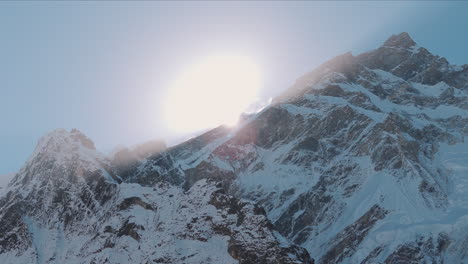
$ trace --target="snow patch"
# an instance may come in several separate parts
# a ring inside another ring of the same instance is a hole
[[[427,85],[413,82],[410,84],[422,94],[429,97],[438,97],[446,90],[450,87],[449,85],[444,82],[440,82],[434,85]]]

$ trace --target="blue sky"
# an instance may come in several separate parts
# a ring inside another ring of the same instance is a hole
[[[421,45],[457,64],[468,64],[468,36],[465,32],[467,25],[468,2],[375,2],[371,1],[357,2],[182,2],[125,2],[89,1],[65,2],[0,2],[0,161],[0,174],[17,171],[33,150],[38,139],[44,134],[56,128],[78,128],[94,140],[99,150],[107,152],[120,144],[131,145],[160,137],[171,143],[187,135],[176,135],[167,129],[162,121],[160,108],[167,92],[168,85],[187,64],[214,52],[243,53],[257,62],[264,75],[264,83],[260,96],[265,99],[276,95],[290,86],[296,78],[336,55],[350,51],[355,54],[378,47],[390,35],[406,31]]]

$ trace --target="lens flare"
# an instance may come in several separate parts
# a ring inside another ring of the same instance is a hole
[[[260,73],[258,66],[249,58],[244,56],[228,55],[210,56],[193,65],[183,72],[175,82],[169,87],[169,95],[166,101],[165,112],[166,121],[168,128],[175,132],[183,133],[192,132],[214,127],[222,124],[231,125],[235,125],[238,120],[240,114],[247,109],[250,104],[255,101],[258,92],[261,86]]]

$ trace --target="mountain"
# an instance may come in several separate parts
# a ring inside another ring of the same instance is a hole
[[[264,210],[247,201],[242,201],[221,192],[219,187],[204,180],[200,181],[187,191],[179,187],[162,182],[148,187],[123,181],[115,172],[109,160],[95,150],[94,143],[78,130],[55,130],[41,139],[31,157],[11,182],[6,194],[0,200],[0,263],[238,263],[236,259],[243,263],[266,263],[273,259],[286,263],[311,263],[310,257],[304,249],[290,244],[273,230],[271,222],[267,218]]]
[[[415,43],[406,32],[391,37],[376,49],[356,56],[349,53],[338,56],[298,79],[295,84],[259,113],[248,116],[235,128],[219,127],[173,147],[158,147],[140,156],[128,150],[108,158],[96,152],[92,141],[78,131],[55,130],[41,139],[34,153],[14,178],[0,198],[0,263],[354,263],[468,263],[468,65],[456,66]]]

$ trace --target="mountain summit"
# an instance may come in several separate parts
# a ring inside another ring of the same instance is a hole
[[[334,58],[301,78],[272,104],[234,128],[219,127],[171,148],[162,147],[140,156],[128,151],[109,159],[96,152],[91,141],[76,131],[57,131],[41,140],[33,156],[17,174],[0,199],[0,263],[312,263],[330,264],[337,263],[468,263],[468,182],[466,178],[468,170],[468,66],[457,66],[417,45],[406,32],[391,37],[375,50],[354,56],[349,53]]]
[[[416,44],[414,41],[407,32],[403,32],[397,35],[393,35],[388,39],[384,42],[383,46],[390,47],[394,47],[399,48],[397,47],[405,48],[409,48],[415,46]]]

